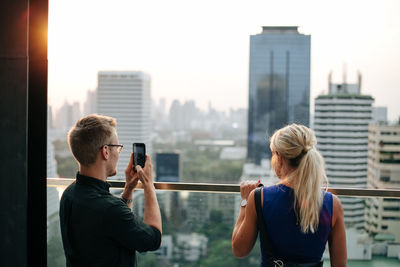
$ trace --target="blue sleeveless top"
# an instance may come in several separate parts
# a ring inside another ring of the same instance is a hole
[[[277,185],[263,188],[263,213],[272,252],[275,257],[279,259],[300,263],[316,262],[321,260],[331,229],[333,202],[332,194],[324,191],[320,193],[324,195],[323,204],[320,213],[318,229],[314,234],[310,232],[306,234],[301,232],[300,224],[296,226],[296,216],[293,208],[294,196],[294,190],[284,185]],[[260,242],[262,257],[261,267],[267,266],[263,242],[260,237]]]

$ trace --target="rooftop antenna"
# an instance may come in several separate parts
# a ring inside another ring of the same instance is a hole
[[[358,71],[358,79],[359,91],[361,95],[362,78],[362,75],[360,71],[358,69],[357,73]]]
[[[328,75],[328,94],[331,94],[331,90],[332,78],[332,71],[331,69]]]

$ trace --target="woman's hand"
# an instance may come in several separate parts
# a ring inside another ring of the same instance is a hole
[[[256,188],[257,188],[260,183],[260,180],[256,181],[246,180],[248,181],[242,181],[240,185],[241,198],[243,199],[247,199],[251,191],[252,191]]]
[[[239,258],[242,258],[248,255],[251,251],[256,241],[258,232],[257,225],[257,218],[255,206],[254,193],[254,189],[260,184],[260,180],[256,181],[242,181],[240,186],[241,196],[243,199],[247,199],[247,205],[240,208],[239,216],[236,222],[232,235],[232,250],[234,255]]]

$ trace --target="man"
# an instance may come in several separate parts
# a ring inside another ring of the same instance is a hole
[[[136,266],[136,251],[140,252],[156,250],[160,247],[162,227],[160,211],[157,200],[153,181],[151,160],[147,154],[144,168],[137,166],[137,174],[133,168],[133,156],[131,155],[129,163],[125,171],[126,181],[121,199],[110,194],[109,185],[106,181],[108,177],[116,175],[116,167],[120,152],[123,146],[119,144],[116,129],[116,120],[110,117],[94,114],[80,119],[68,134],[68,142],[71,150],[79,166],[79,170],[76,177],[76,181],[64,191],[60,204],[60,221],[63,244],[67,262],[67,266],[130,266]],[[142,182],[144,190],[144,221],[139,220],[131,211],[132,194],[139,180]]]

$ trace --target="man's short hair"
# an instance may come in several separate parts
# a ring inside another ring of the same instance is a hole
[[[88,166],[96,162],[98,152],[103,145],[110,143],[113,134],[116,133],[116,119],[106,116],[95,114],[91,114],[77,121],[77,123],[72,127],[68,133],[68,143],[74,157],[81,165]]]

